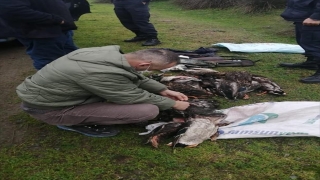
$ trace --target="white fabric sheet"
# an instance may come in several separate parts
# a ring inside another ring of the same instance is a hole
[[[218,47],[223,47],[227,48],[232,52],[236,52],[255,53],[266,52],[285,53],[299,53],[301,54],[305,52],[303,48],[301,46],[292,44],[274,43],[244,43],[240,44],[230,43],[217,43],[212,45]]]

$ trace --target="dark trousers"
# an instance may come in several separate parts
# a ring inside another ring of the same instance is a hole
[[[125,105],[109,103],[99,102],[101,103],[95,103],[70,107],[58,110],[43,110],[30,108],[22,104],[22,109],[36,119],[52,125],[103,125],[122,124],[126,124],[143,122],[154,119],[159,113],[159,110],[157,106],[150,104],[137,104]]]
[[[71,31],[66,31],[68,32],[62,34],[61,36],[54,38],[19,38],[18,40],[27,48],[26,51],[33,61],[33,66],[34,64],[35,69],[39,70],[45,66],[47,64],[77,49],[78,49],[75,45],[73,41],[73,32]]]
[[[153,38],[157,38],[157,32],[152,24],[149,22],[150,16],[148,4],[143,4],[141,0],[114,0],[114,10],[116,15],[124,27],[125,27],[131,31],[137,35],[135,36],[144,36],[151,39]]]
[[[317,63],[319,66],[320,64],[320,27],[316,26],[305,26],[300,22],[295,22],[294,25],[295,23],[296,40],[299,45],[305,50],[305,56],[318,62]]]

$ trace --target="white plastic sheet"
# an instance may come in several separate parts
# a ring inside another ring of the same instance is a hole
[[[252,53],[267,52],[286,53],[299,53],[301,54],[305,52],[303,48],[301,46],[292,44],[274,43],[244,43],[240,44],[230,43],[218,43],[212,45],[218,47],[223,47],[227,48],[232,52],[241,52]]]
[[[320,102],[312,101],[287,101],[285,102],[270,102],[253,104],[242,106],[238,106],[226,109],[220,111],[228,115],[225,121],[232,123],[230,124],[219,128],[219,135],[218,139],[250,138],[277,137],[286,137],[311,136],[320,137]]]

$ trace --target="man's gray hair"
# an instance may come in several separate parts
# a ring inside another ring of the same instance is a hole
[[[171,51],[163,49],[159,49],[153,48],[154,49],[149,49],[141,50],[130,53],[131,54],[135,55],[138,58],[144,61],[148,61],[158,65],[164,65],[171,64],[173,63],[178,64],[180,60],[179,56],[175,53]]]

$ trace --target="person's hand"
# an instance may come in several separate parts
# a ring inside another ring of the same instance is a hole
[[[145,5],[147,3],[145,2],[141,2]]]
[[[60,24],[62,24],[60,25],[64,24],[64,19]]]
[[[303,25],[308,26],[316,26],[320,25],[320,20],[314,20],[310,18],[308,18],[303,21]]]
[[[179,110],[183,110],[187,109],[190,105],[189,102],[181,101],[176,101],[175,105],[173,107],[174,109]]]
[[[165,90],[159,93],[161,94],[161,95],[172,99],[175,100],[185,101],[188,100],[188,97],[182,93],[170,90],[166,89],[168,90]]]

